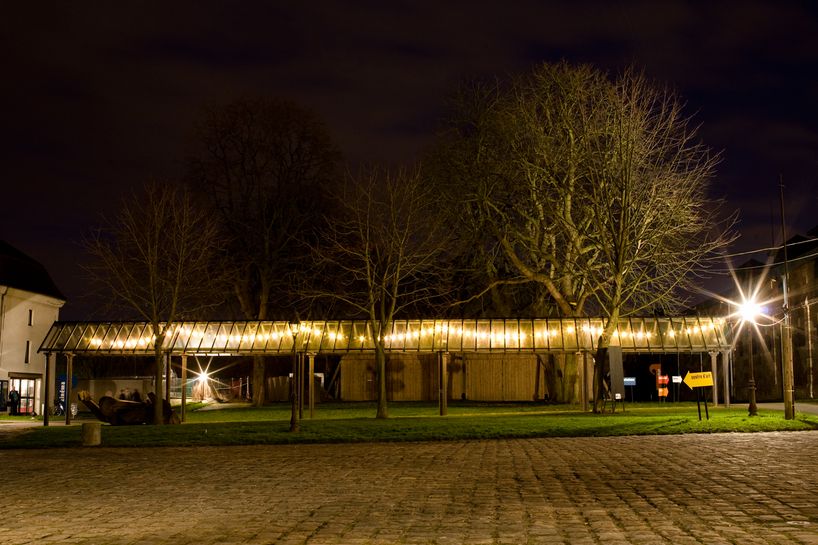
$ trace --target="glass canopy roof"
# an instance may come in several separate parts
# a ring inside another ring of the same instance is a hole
[[[387,351],[396,352],[570,352],[595,350],[603,325],[603,319],[587,318],[563,319],[495,319],[455,320],[437,319],[395,320],[390,330],[383,335]],[[279,321],[233,321],[181,322],[170,324],[162,349],[172,354],[237,356],[263,354],[285,354],[293,351],[315,353],[374,352],[373,333],[366,320],[290,322]],[[633,318],[621,319],[611,341],[611,346],[620,346],[624,352],[636,353],[721,351],[730,349],[729,324],[722,318],[690,317],[660,318]],[[152,355],[155,337],[151,325],[146,322],[55,322],[38,351],[94,355]]]

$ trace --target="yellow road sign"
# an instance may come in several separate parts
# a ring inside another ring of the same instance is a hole
[[[701,387],[713,386],[712,372],[698,372],[694,373],[688,372],[685,376],[683,382],[692,389],[694,388]]]

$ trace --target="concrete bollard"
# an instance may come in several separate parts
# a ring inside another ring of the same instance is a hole
[[[99,422],[82,423],[82,446],[97,446],[101,445],[101,423]]]

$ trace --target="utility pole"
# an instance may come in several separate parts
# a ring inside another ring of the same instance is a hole
[[[784,318],[782,336],[782,373],[785,419],[790,420],[795,418],[794,395],[794,377],[792,341],[792,333],[788,300],[788,290],[789,278],[787,248],[787,241],[785,217],[783,177],[780,177],[779,187],[780,191],[780,200],[784,259],[784,273],[782,285],[783,291],[783,308]]]
[[[813,387],[813,364],[812,329],[810,311],[810,303],[809,299],[805,297],[804,307],[805,309],[807,336],[806,334],[809,377],[808,394],[811,400],[814,398]]]

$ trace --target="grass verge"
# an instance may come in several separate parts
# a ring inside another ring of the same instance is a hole
[[[316,411],[315,418],[302,420],[300,433],[289,433],[289,405],[283,404],[261,408],[238,408],[188,411],[187,423],[177,426],[102,426],[102,442],[105,447],[210,446],[269,444],[478,440],[504,438],[614,436],[630,435],[818,430],[818,416],[800,413],[795,420],[785,420],[780,411],[760,411],[757,417],[748,417],[745,409],[710,408],[710,420],[699,421],[695,404],[631,405],[613,414],[595,415],[564,406],[546,407],[534,404],[451,404],[448,417],[437,416],[437,405],[418,403],[394,403],[390,405],[390,419],[374,420],[374,404],[322,404]],[[0,434],[0,448],[36,448],[75,447],[81,445],[81,429],[78,425],[37,427]]]

